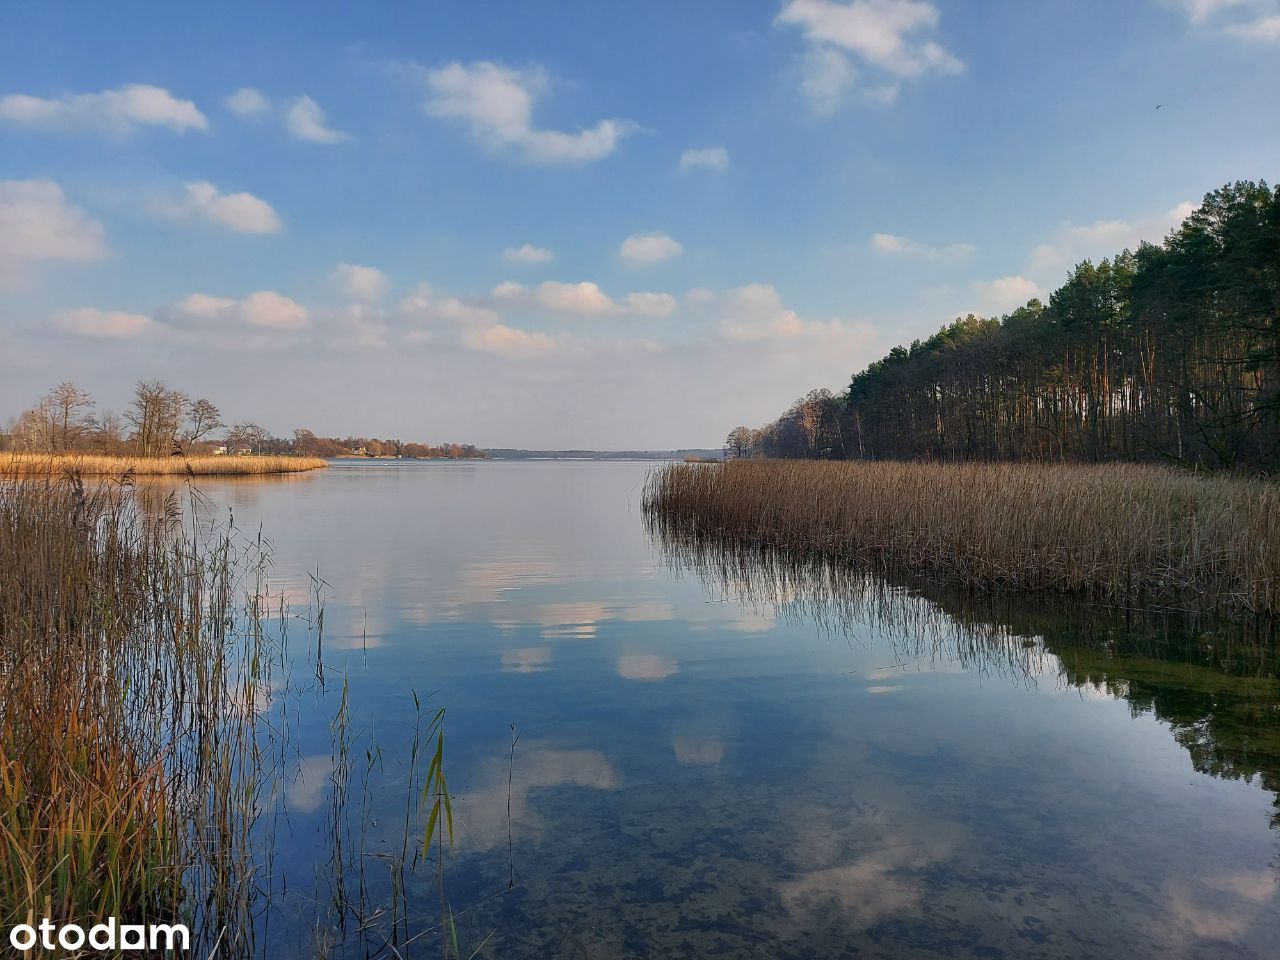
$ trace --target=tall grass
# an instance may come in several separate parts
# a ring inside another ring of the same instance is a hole
[[[42,454],[0,453],[0,475],[16,476],[62,475],[70,473],[84,475],[115,476],[183,475],[190,476],[213,475],[260,475],[302,472],[327,467],[327,462],[321,458],[296,456],[262,456],[122,457],[81,454]]]
[[[1152,466],[881,462],[741,461],[720,464],[670,464],[658,468],[647,480],[643,506],[655,527],[691,536],[723,538],[857,563],[875,570],[912,572],[983,591],[1042,591],[1083,595],[1123,604],[1161,603],[1240,614],[1280,614],[1280,489],[1268,481],[1192,474]]]
[[[196,948],[219,944],[219,956],[242,955],[250,948],[255,867],[248,842],[259,801],[261,746],[255,736],[255,716],[270,682],[271,661],[259,620],[260,581],[248,582],[243,613],[238,599],[244,578],[262,575],[261,555],[235,543],[229,530],[202,538],[183,532],[176,495],[148,511],[128,485],[106,483],[91,488],[72,480],[31,479],[0,483],[0,928],[47,919],[87,926],[113,916],[126,923],[188,922]]]

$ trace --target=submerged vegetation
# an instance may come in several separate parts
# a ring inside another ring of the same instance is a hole
[[[1043,591],[1092,597],[1123,605],[1161,603],[1247,616],[1280,614],[1280,490],[1269,483],[1225,476],[1194,475],[1169,468],[1138,465],[870,463],[804,463],[791,461],[739,460],[718,464],[670,464],[649,474],[643,505],[656,527],[706,537],[778,547],[798,554],[829,557],[875,570],[917,573],[979,591]]]
[[[1272,471],[1280,454],[1280,188],[1240,181],[1215,191],[1161,244],[1145,244],[1098,263],[1081,262],[1045,303],[1035,299],[1001,319],[964,316],[928,339],[899,347],[854,376],[843,395],[815,390],[764,429],[736,428],[727,443],[734,454],[835,459],[1035,460],[1054,461],[1155,461],[1202,467]]]
[[[144,457],[79,454],[36,454],[0,453],[0,475],[20,476],[73,474],[117,477],[142,476],[261,475],[303,472],[327,467],[326,461],[320,458],[300,456],[247,456]]]

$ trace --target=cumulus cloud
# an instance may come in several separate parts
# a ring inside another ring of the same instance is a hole
[[[192,328],[225,328],[239,325],[281,331],[297,330],[308,324],[308,310],[288,297],[272,291],[259,291],[239,300],[196,293],[158,312],[156,319],[171,325]]]
[[[462,120],[474,138],[486,148],[497,151],[511,150],[527,162],[555,164],[598,160],[614,152],[622,138],[633,129],[634,124],[618,119],[602,120],[591,127],[572,132],[535,127],[533,117],[534,104],[546,91],[548,84],[545,72],[540,67],[518,70],[493,62],[481,61],[468,64],[455,62],[426,72],[426,81],[429,92],[425,110],[433,116]]]
[[[380,299],[385,293],[389,285],[389,277],[382,271],[376,268],[341,262],[329,275],[343,294],[353,299],[369,301]]]
[[[1280,42],[1280,4],[1273,0],[1165,0],[1184,10],[1193,26],[1226,35],[1243,41],[1264,43]]]
[[[1076,225],[1069,222],[1062,225],[1052,239],[1039,245],[1033,250],[1029,269],[1034,275],[1048,279],[1052,275],[1060,275],[1082,260],[1113,256],[1124,249],[1136,249],[1141,242],[1160,242],[1195,210],[1195,204],[1186,201],[1163,213],[1132,220],[1115,219],[1097,221],[1091,224]]]
[[[152,324],[151,318],[144,315],[115,311],[104,311],[93,308],[82,308],[55,314],[52,319],[54,327],[65,332],[86,337],[112,339],[125,339],[135,337],[145,332]]]
[[[257,89],[249,87],[242,87],[225,98],[223,102],[227,109],[239,116],[247,118],[260,118],[270,111],[271,107],[269,100]]]
[[[511,327],[500,322],[463,331],[462,342],[467,348],[475,351],[515,357],[525,357],[543,355],[555,352],[562,344],[555,338],[542,332],[531,332]]]
[[[628,294],[623,301],[622,307],[624,311],[638,316],[657,317],[665,317],[674,313],[677,307],[677,301],[671,295],[664,293],[641,292]]]
[[[772,285],[756,283],[728,290],[720,300],[724,314],[717,331],[723,340],[740,343],[818,342],[862,341],[871,331],[863,325],[851,325],[837,318],[825,322],[805,321],[793,310],[785,307],[777,290]]]
[[[247,192],[224,194],[206,180],[184,184],[184,197],[180,200],[158,204],[158,212],[175,219],[201,219],[238,233],[265,234],[278,232],[282,225],[280,219],[269,203]]]
[[[0,181],[0,286],[16,286],[28,279],[34,265],[42,261],[93,261],[106,255],[103,226],[88,216],[83,210],[68,203],[60,186],[49,179]]]
[[[801,88],[816,111],[829,114],[840,107],[859,81],[859,67],[873,71],[881,80],[863,90],[865,98],[887,104],[895,100],[901,82],[931,75],[957,74],[964,69],[963,63],[932,38],[941,21],[937,7],[925,0],[788,0],[776,19],[779,24],[800,28],[808,47],[802,62]]]
[[[58,129],[96,129],[125,134],[140,126],[158,126],[182,133],[187,129],[208,130],[207,119],[192,101],[176,99],[167,89],[145,84],[130,84],[112,90],[50,98],[44,98],[21,94],[11,94],[0,98],[0,118],[14,123]]]
[[[554,252],[549,249],[535,246],[527,243],[519,247],[509,247],[504,250],[503,255],[504,259],[509,262],[532,264],[543,264],[551,262],[555,256]]]
[[[681,172],[703,169],[718,172],[724,171],[729,166],[729,155],[727,149],[721,146],[685,150],[680,157],[679,168]]]
[[[455,297],[438,300],[428,283],[421,283],[399,302],[397,313],[403,319],[416,324],[429,324],[442,323],[468,325],[479,325],[497,323],[500,318],[497,312],[488,307],[465,302]]]
[[[556,281],[547,281],[532,288],[513,282],[505,282],[496,286],[491,293],[492,300],[499,305],[522,307],[536,307],[550,312],[586,316],[597,316],[627,314],[650,317],[662,317],[670,315],[677,307],[676,299],[667,293],[639,292],[627,294],[620,302],[613,299],[594,282],[586,281],[571,283]]]
[[[651,264],[672,258],[683,252],[682,245],[669,236],[660,233],[630,235],[623,241],[619,249],[619,257],[630,265]]]
[[[1040,298],[1045,295],[1037,283],[1020,275],[1003,277],[990,281],[979,281],[974,283],[974,289],[980,298],[985,308],[1002,312],[1014,309],[1034,298]]]
[[[1226,33],[1241,39],[1260,42],[1280,42],[1280,15],[1256,18],[1255,20],[1232,24],[1226,27]]]
[[[1173,0],[1174,3],[1185,11],[1193,22],[1201,22],[1208,19],[1220,11],[1230,8],[1248,4],[1251,0]]]
[[[888,256],[897,256],[922,259],[939,262],[954,262],[968,257],[977,250],[973,245],[963,243],[940,246],[931,246],[914,241],[904,236],[884,233],[876,233],[871,236],[870,245],[875,252]]]
[[[286,128],[294,137],[311,142],[325,144],[334,144],[352,139],[350,134],[328,127],[324,112],[317,102],[303,94],[287,102],[284,108],[284,120]]]

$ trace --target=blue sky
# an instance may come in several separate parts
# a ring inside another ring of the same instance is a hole
[[[1112,3],[921,0],[688,1],[680,3],[220,4],[199,8],[146,3],[5,5],[0,22],[0,416],[15,414],[56,381],[70,377],[118,409],[135,379],[156,377],[216,400],[227,417],[270,427],[499,445],[625,447],[716,445],[736,423],[762,423],[815,385],[839,389],[864,363],[969,311],[996,315],[1056,286],[1075,262],[1163,235],[1202,194],[1232,179],[1275,179],[1280,147],[1280,0],[1128,0]]]

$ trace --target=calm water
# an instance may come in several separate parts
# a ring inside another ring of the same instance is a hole
[[[261,528],[274,545],[276,586],[290,594],[293,683],[279,698],[293,745],[284,766],[273,869],[276,904],[261,937],[271,956],[364,955],[358,920],[332,903],[363,901],[368,928],[388,927],[396,860],[403,847],[417,691],[424,719],[447,707],[446,771],[455,800],[456,847],[447,853],[446,890],[464,956],[504,957],[1267,958],[1280,956],[1280,690],[1270,658],[1224,633],[1192,634],[1157,620],[1121,622],[1102,611],[1035,604],[978,605],[723,556],[685,554],[648,536],[639,507],[644,463],[341,463],[319,474],[262,482],[207,481],[201,488],[244,529]],[[432,862],[403,874],[410,938],[440,920]],[[324,580],[323,688],[305,615],[314,574]],[[350,770],[335,753],[333,727],[346,686]],[[438,932],[396,947],[403,956],[440,956]],[[348,865],[339,888],[331,865]]]

